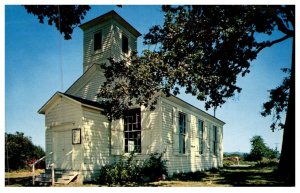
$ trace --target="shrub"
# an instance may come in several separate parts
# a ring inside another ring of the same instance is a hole
[[[117,163],[104,166],[101,168],[98,180],[99,184],[118,185],[122,185],[130,183],[138,183],[144,181],[151,181],[160,180],[163,175],[167,175],[166,160],[162,160],[162,153],[158,153],[150,154],[150,157],[143,162],[136,160],[135,156],[133,151],[127,158],[125,157],[121,158]]]
[[[150,157],[144,161],[144,162],[141,169],[141,175],[145,182],[148,178],[149,181],[154,181],[161,180],[163,176],[164,175],[168,176],[166,164],[166,160],[163,160],[162,158],[163,154],[161,153],[152,153],[154,154],[150,154]]]
[[[101,168],[98,180],[100,184],[110,184],[108,185],[114,184],[118,184],[123,185],[129,182],[133,182],[138,180],[140,177],[141,170],[138,164],[140,164],[135,160],[134,159],[134,153],[131,153],[128,158],[125,157],[119,160],[117,163],[104,166]]]
[[[208,171],[214,173],[221,171],[217,168],[214,167],[207,170]]]
[[[203,171],[198,171],[194,172],[186,172],[174,173],[170,179],[170,180],[181,181],[198,181],[203,179],[203,178],[207,177],[207,174]]]

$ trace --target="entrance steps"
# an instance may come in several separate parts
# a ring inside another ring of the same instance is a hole
[[[54,185],[66,185],[75,180],[78,175],[78,172],[70,170],[62,170],[56,169],[55,172]],[[46,169],[44,173],[42,173],[38,176],[35,179],[36,184],[40,185],[41,186],[48,186],[52,184],[52,180],[51,169]]]

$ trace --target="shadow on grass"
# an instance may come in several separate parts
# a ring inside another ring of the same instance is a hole
[[[32,182],[32,177],[19,177],[17,178],[5,178],[5,186],[23,187],[33,187]]]
[[[281,186],[285,186],[285,184],[277,178],[275,174],[272,170],[273,169],[266,169],[255,167],[244,168],[240,168],[236,167],[238,168],[225,168],[221,170],[220,170],[219,174],[221,178],[217,181],[214,183],[221,184],[228,184],[234,186],[246,187],[249,186],[261,186],[266,187]]]

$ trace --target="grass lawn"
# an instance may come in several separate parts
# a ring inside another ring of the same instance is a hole
[[[32,171],[28,170],[18,170],[20,171],[6,172],[5,173],[5,185],[8,186],[14,186],[21,187],[28,186],[32,186]],[[44,171],[42,170],[36,170],[35,173],[35,175],[38,175]]]
[[[284,183],[276,179],[273,171],[274,167],[262,167],[236,168],[232,168],[226,167],[228,168],[223,168],[218,171],[205,172],[206,176],[199,180],[195,179],[175,181],[162,181],[150,183],[153,185],[159,186],[176,187],[230,187],[234,186],[243,187],[259,187],[284,186]]]
[[[206,172],[200,176],[195,176],[191,178],[188,177],[184,179],[176,180],[173,179],[169,180],[141,184],[128,184],[128,186],[143,186],[176,187],[221,187],[244,186],[250,186],[254,187],[259,186],[264,186],[268,187],[273,186],[284,186],[283,183],[276,179],[273,171],[274,167],[264,167],[234,168],[223,168],[217,171],[210,171]],[[31,186],[31,172],[27,171],[19,172],[5,173],[5,181],[6,186]],[[99,186],[96,184],[87,184],[81,185],[75,184],[71,184],[67,186],[85,186],[83,187]],[[41,172],[40,170],[36,173]]]

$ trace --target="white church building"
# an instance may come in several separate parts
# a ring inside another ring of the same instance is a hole
[[[88,181],[93,180],[97,177],[102,166],[116,162],[122,156],[128,154],[134,150],[138,159],[148,158],[150,153],[163,152],[163,159],[168,160],[166,163],[169,175],[178,172],[186,172],[209,169],[215,167],[221,167],[223,163],[223,128],[224,122],[196,107],[174,96],[168,97],[161,95],[153,112],[143,107],[131,109],[124,115],[124,119],[117,120],[110,122],[105,115],[100,113],[105,109],[98,101],[97,94],[105,79],[103,72],[99,64],[108,62],[107,58],[121,59],[137,49],[137,38],[141,35],[137,30],[114,11],[111,11],[79,26],[83,31],[83,73],[64,93],[56,92],[37,112],[45,115],[46,156],[46,165],[54,164],[55,169],[64,172],[71,171],[76,172],[78,181]]]

